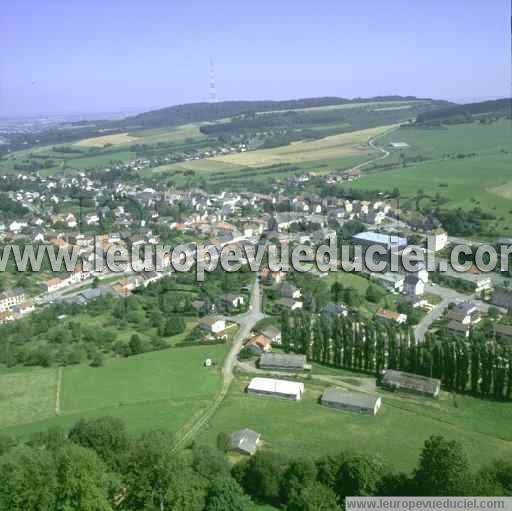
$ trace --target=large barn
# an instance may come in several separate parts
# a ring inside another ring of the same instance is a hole
[[[333,408],[341,410],[346,410],[363,414],[376,415],[380,408],[382,403],[381,397],[362,393],[346,392],[337,388],[331,387],[325,390],[321,398],[321,404]]]
[[[290,371],[303,371],[309,368],[306,364],[306,355],[274,353],[264,353],[259,360],[259,365],[260,369]]]
[[[434,397],[438,396],[440,392],[441,382],[440,380],[410,373],[393,370],[386,370],[382,377],[381,384],[391,390],[406,391]]]
[[[255,394],[264,395],[286,399],[295,400],[300,400],[304,391],[304,384],[300,382],[295,382],[291,381],[268,378],[255,377],[251,381],[247,388],[247,392]]]

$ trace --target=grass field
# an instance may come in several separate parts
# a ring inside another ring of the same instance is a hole
[[[5,371],[0,374],[0,428],[12,426],[22,423],[29,422],[35,418],[42,419],[51,417],[55,411],[55,401],[57,381],[57,369],[40,369],[24,371]]]
[[[413,100],[409,101],[386,101],[374,102],[370,101],[358,103],[350,103],[335,105],[331,105],[298,109],[292,110],[299,112],[304,111],[308,112],[313,111],[344,110],[347,109],[375,107],[375,110],[392,109],[400,108],[401,109],[411,108],[413,105],[417,105],[426,102],[421,100]],[[275,111],[262,112],[258,115],[263,115],[280,111],[290,111],[288,110],[277,110]]]
[[[405,142],[410,146],[405,149],[392,152],[403,152],[407,157],[420,154],[429,158],[442,158],[444,154],[461,153],[470,153],[474,152],[480,155],[497,154],[501,149],[512,150],[512,125],[511,121],[503,119],[489,125],[484,125],[476,123],[456,125],[442,128],[401,128],[392,133],[382,136],[379,140],[379,145],[385,146],[392,142]]]
[[[414,467],[424,442],[430,435],[436,434],[462,441],[472,463],[478,467],[498,457],[510,457],[512,453],[512,430],[509,425],[512,418],[512,407],[506,403],[494,403],[461,396],[457,396],[457,408],[449,395],[444,395],[440,401],[421,398],[408,398],[389,393],[383,392],[383,405],[376,418],[325,408],[318,404],[318,399],[326,385],[305,380],[306,390],[302,400],[295,402],[247,395],[244,390],[249,378],[242,376],[236,379],[227,397],[198,440],[213,445],[219,432],[231,432],[246,426],[262,433],[263,447],[291,456],[320,456],[344,449],[376,454],[389,461],[396,470],[410,470]]]
[[[388,191],[398,187],[404,199],[414,197],[420,189],[428,196],[433,197],[439,194],[447,200],[442,207],[470,209],[478,206],[497,217],[496,234],[510,232],[512,223],[512,129],[512,123],[505,119],[490,125],[468,124],[436,129],[400,129],[379,139],[378,144],[385,147],[391,142],[406,142],[410,148],[393,152],[387,162],[396,163],[397,167],[390,170],[376,170],[366,173],[361,179],[346,186],[354,189]],[[422,156],[430,160],[416,163],[408,163],[406,167],[398,167],[398,157],[401,152],[407,157]],[[462,158],[447,158],[446,155],[477,153],[473,156]]]
[[[0,431],[23,436],[56,425],[68,427],[81,417],[112,415],[124,419],[131,434],[158,428],[176,432],[199,414],[211,401],[219,390],[221,383],[219,367],[227,349],[225,345],[203,346],[198,345],[155,352],[127,358],[108,359],[103,367],[93,368],[86,366],[67,367],[63,369],[60,397],[60,416],[55,416],[57,369],[41,369],[26,371],[4,371],[0,376]],[[217,367],[206,368],[202,365],[207,357],[218,363]]]

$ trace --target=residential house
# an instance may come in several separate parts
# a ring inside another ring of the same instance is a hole
[[[445,230],[441,228],[437,228],[432,231],[430,238],[432,239],[430,244],[435,252],[440,251],[448,245],[448,234]]]
[[[271,343],[270,339],[269,339],[263,335],[259,334],[254,336],[249,339],[245,346],[249,346],[253,345],[258,347],[262,352],[269,352],[272,350]]]
[[[219,316],[206,316],[201,319],[199,324],[200,328],[204,331],[215,336],[219,336],[224,333],[226,327],[226,323],[225,319]]]
[[[303,307],[303,302],[290,298],[282,298],[276,301],[275,300],[275,305],[278,309],[283,310],[287,310],[292,311],[300,309],[304,308]]]
[[[276,344],[277,345],[281,344],[282,339],[281,336],[281,331],[277,327],[270,325],[266,327],[261,329],[259,333],[269,339],[272,344]]]
[[[26,300],[26,296],[24,290],[20,288],[14,288],[16,289],[7,290],[1,293],[0,294],[0,312],[4,312],[10,310],[15,306],[20,304]]]
[[[297,299],[301,297],[301,290],[290,284],[286,282],[284,282],[279,288],[279,292],[280,296],[286,298]]]
[[[379,320],[386,322],[394,322],[400,324],[405,324],[407,321],[407,315],[405,314],[396,312],[380,308],[376,313],[375,317]]]
[[[323,310],[323,314],[330,316],[347,317],[349,312],[347,307],[343,304],[330,302],[324,306]]]
[[[425,284],[417,275],[413,274],[408,274],[405,278],[404,287],[404,291],[407,295],[414,296],[423,296],[425,289],[424,290]]]

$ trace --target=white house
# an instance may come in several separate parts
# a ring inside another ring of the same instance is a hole
[[[406,294],[414,297],[423,295],[425,290],[425,283],[417,275],[413,274],[408,274],[405,279],[404,286],[404,290]]]
[[[431,245],[435,252],[439,251],[446,247],[448,243],[448,234],[443,228],[438,228],[433,230],[430,237],[431,239]]]
[[[206,316],[200,320],[200,328],[208,333],[217,335],[223,332],[226,328],[226,323],[225,319],[219,316]]]
[[[15,288],[17,289],[8,290],[0,294],[0,312],[4,312],[11,309],[12,307],[21,303],[25,301],[25,294],[22,288]]]

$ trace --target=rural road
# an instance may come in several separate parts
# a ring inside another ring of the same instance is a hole
[[[181,447],[195,435],[208,422],[220,405],[226,396],[233,378],[233,372],[239,351],[242,347],[244,341],[254,327],[256,323],[265,317],[261,310],[262,301],[259,281],[257,277],[252,289],[249,310],[245,313],[231,318],[231,321],[238,323],[240,328],[233,341],[222,368],[222,388],[218,396],[201,416],[194,423],[177,441],[174,449],[176,450]]]
[[[381,153],[381,155],[359,164],[347,170],[349,172],[360,169],[371,163],[387,158],[390,154],[390,152],[383,148],[379,146],[375,145],[376,140],[381,137],[388,134],[397,129],[398,128],[394,127],[368,140],[368,144],[372,149],[376,150]]]
[[[433,287],[432,284],[426,284],[425,291],[430,294],[434,294],[438,296],[443,300],[438,304],[415,326],[414,330],[416,341],[422,342],[426,333],[434,321],[438,320],[443,314],[448,307],[450,303],[455,303],[470,302],[475,304],[479,310],[485,313],[489,308],[489,304],[484,302],[473,294],[467,295],[446,287],[440,286]]]

